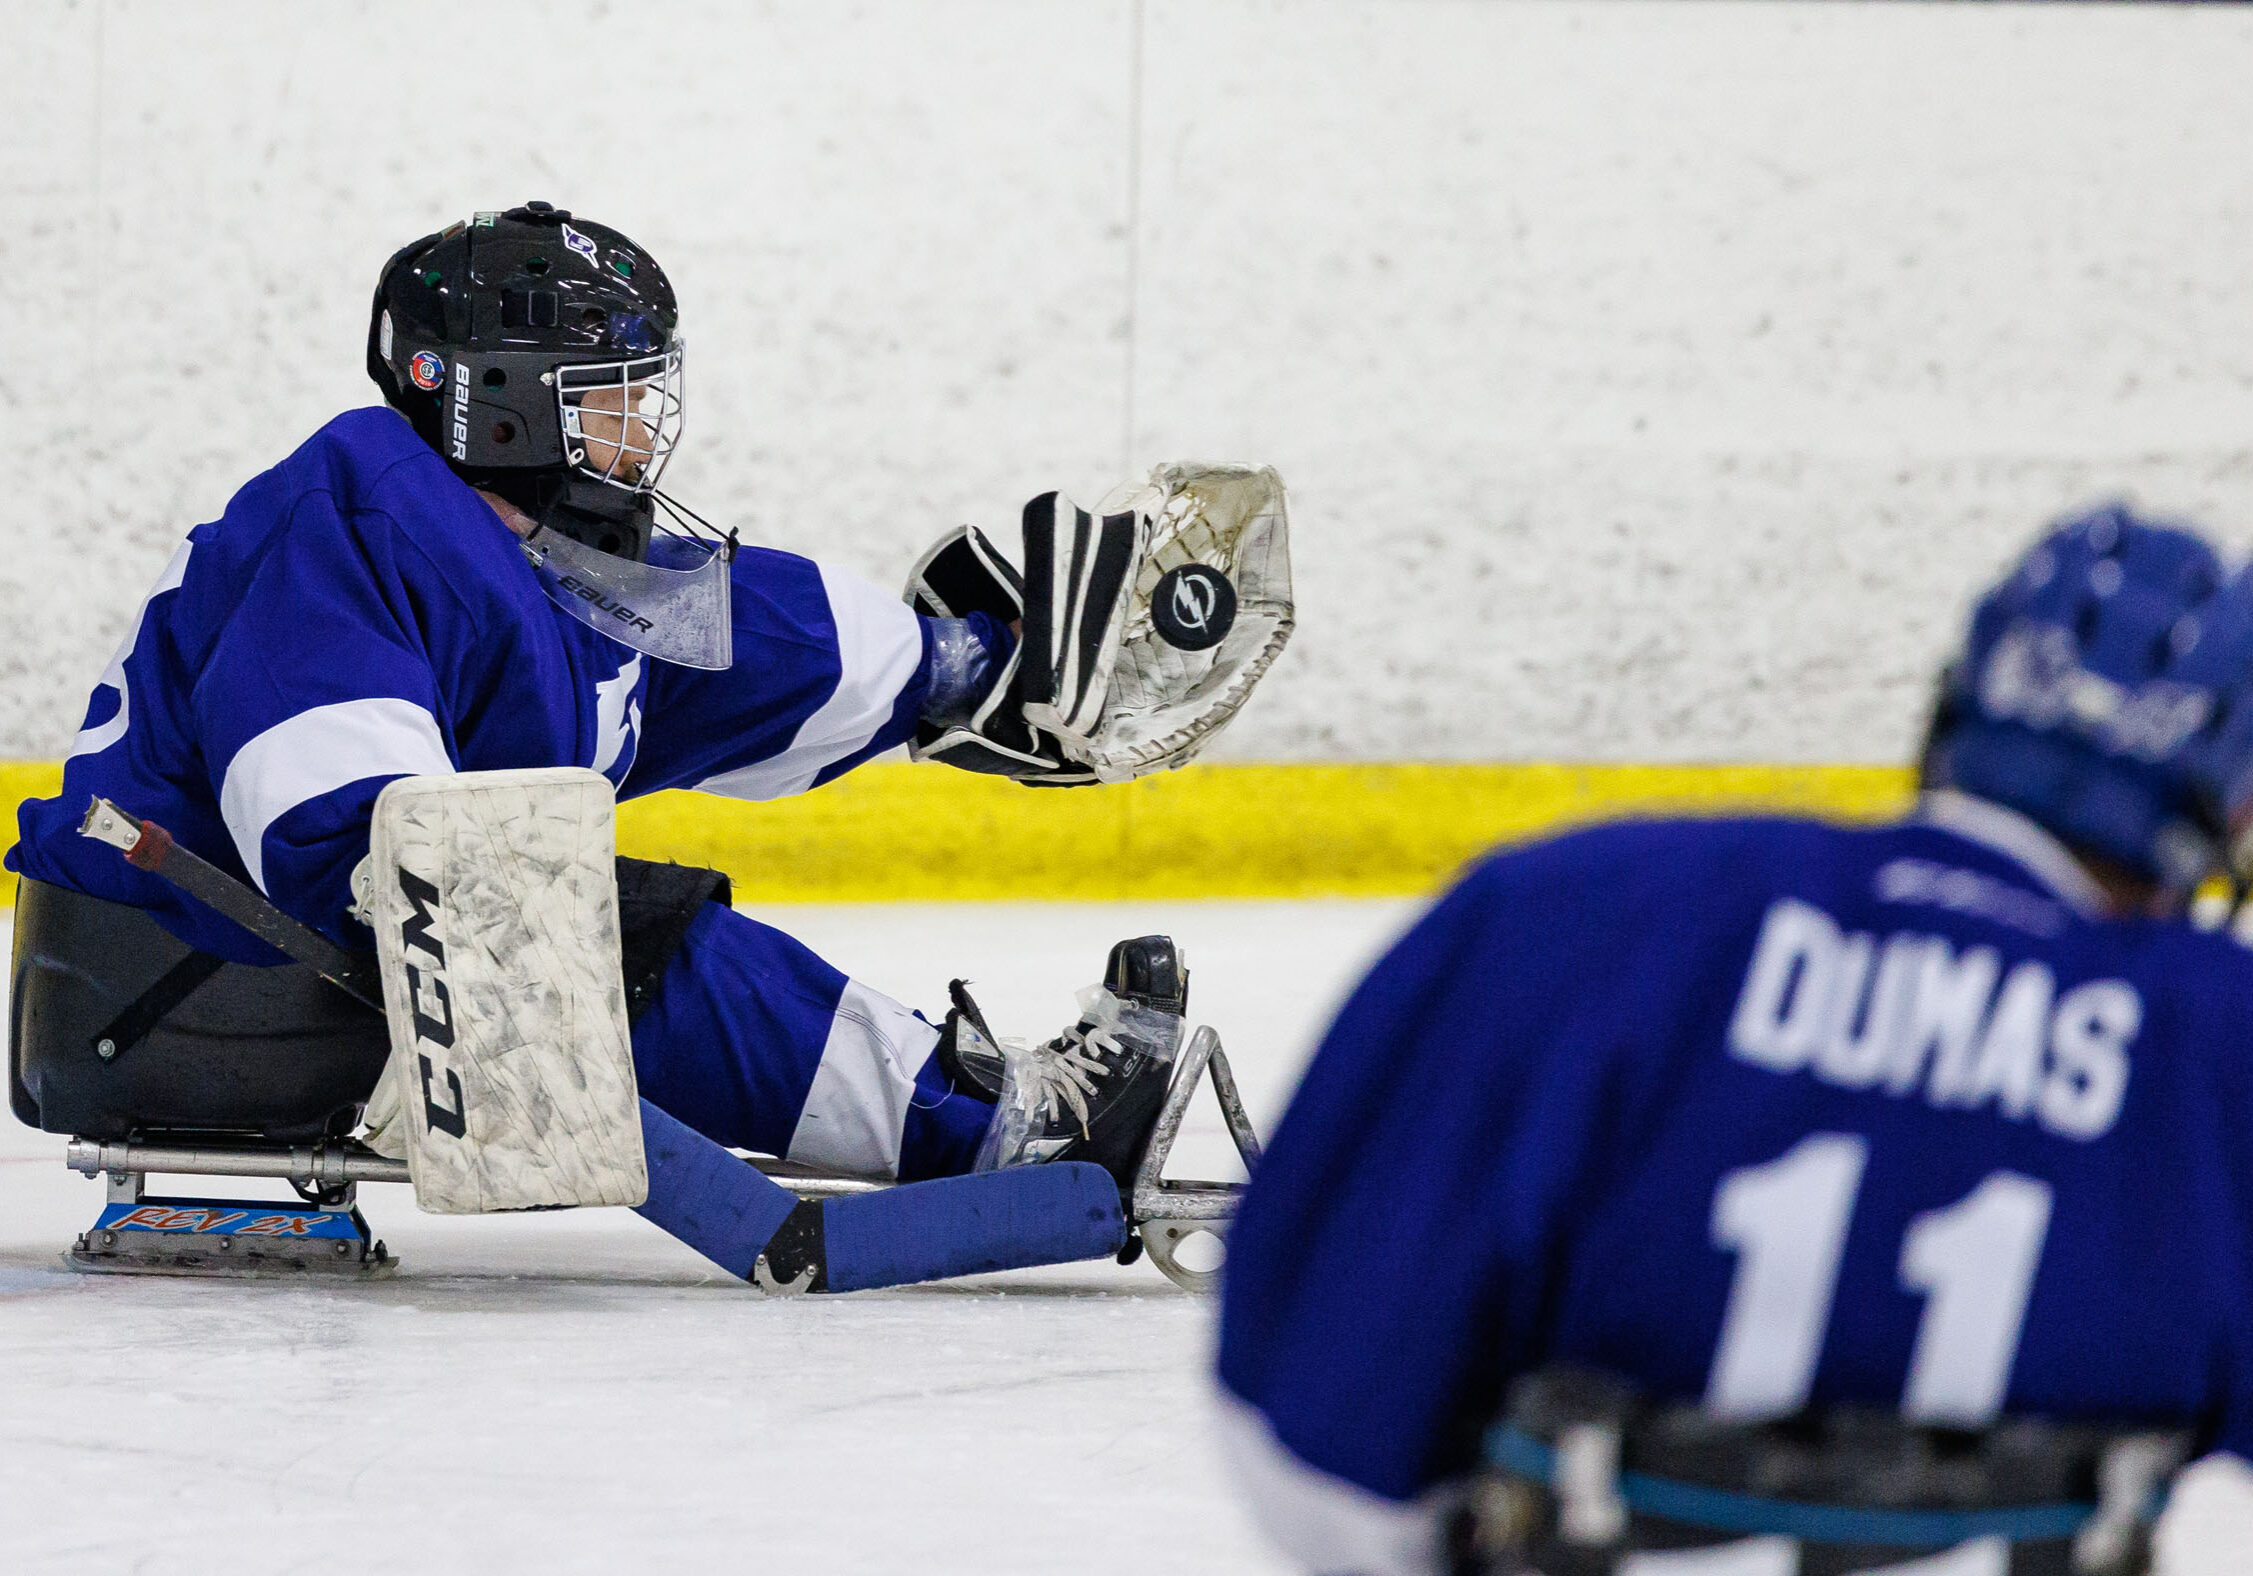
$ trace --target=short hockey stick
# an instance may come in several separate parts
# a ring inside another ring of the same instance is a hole
[[[383,1011],[381,986],[372,957],[352,954],[283,912],[255,889],[178,845],[162,826],[133,816],[108,800],[95,797],[80,826],[81,834],[118,848],[135,867],[153,873],[235,922],[255,937],[311,969],[378,1013]]]

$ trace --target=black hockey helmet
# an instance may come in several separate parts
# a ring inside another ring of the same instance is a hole
[[[648,499],[681,433],[682,344],[673,289],[655,260],[623,234],[540,201],[503,211],[482,213],[401,249],[385,265],[375,293],[367,351],[368,371],[385,396],[463,479],[507,498],[535,518],[604,551],[639,560],[646,555],[652,511]]]
[[[386,263],[375,291],[367,350],[368,371],[385,396],[463,480],[512,503],[535,523],[523,546],[550,600],[603,634],[660,659],[700,668],[726,668],[732,660],[729,576],[735,538],[658,528],[657,506],[683,523],[702,520],[656,490],[682,429],[682,344],[673,289],[653,258],[622,234],[542,201],[481,214],[405,246]]]

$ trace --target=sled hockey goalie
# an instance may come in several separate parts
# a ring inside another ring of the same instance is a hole
[[[629,1205],[738,1275],[775,1290],[838,1291],[1143,1250],[1182,1285],[1210,1284],[1173,1254],[1183,1236],[1226,1228],[1235,1189],[1162,1176],[1187,1101],[1210,1080],[1247,1165],[1258,1153],[1213,1030],[1189,1031],[1186,965],[1165,936],[1122,941],[1064,1033],[1032,1046],[997,1036],[961,980],[935,1022],[851,979],[788,936],[734,911],[724,874],[616,857],[614,801],[674,786],[762,799],[811,790],[887,749],[1036,786],[1097,786],[1184,764],[1236,714],[1292,629],[1285,497],[1271,469],[1170,464],[1093,514],[1052,493],[1024,507],[1020,562],[968,527],[925,553],[898,600],[828,565],[739,543],[657,490],[681,429],[681,344],[672,292],[656,262],[619,233],[536,203],[455,226],[396,253],[378,283],[367,358],[386,405],[335,418],[181,545],[97,686],[57,796],[22,808],[10,1098],[20,1120],[71,1137],[71,1164],[110,1177],[110,1202],[71,1255],[84,1268],[198,1273],[387,1267],[354,1202],[360,1181],[410,1181],[422,1208],[445,1213]],[[288,1177],[303,1209],[144,1195],[149,1173]]]

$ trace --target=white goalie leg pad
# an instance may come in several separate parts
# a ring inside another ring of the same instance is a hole
[[[567,1206],[640,1204],[647,1196],[647,1176],[622,981],[611,784],[582,767],[408,777],[388,785],[377,801],[371,843],[375,932],[392,1048],[383,1102],[399,1112],[383,1136],[402,1135],[418,1204],[428,1212],[459,1214]]]

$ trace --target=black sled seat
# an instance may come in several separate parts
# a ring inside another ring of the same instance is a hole
[[[385,1064],[389,1045],[382,1018],[302,965],[259,967],[221,962],[182,943],[141,910],[26,878],[18,888],[12,976],[9,1059],[11,1104],[18,1119],[37,1129],[105,1143],[189,1134],[255,1144],[307,1143],[350,1133]]]
[[[350,1136],[390,1057],[382,1014],[301,964],[255,967],[223,962],[177,940],[143,911],[29,879],[19,883],[12,976],[9,1075],[11,1109],[26,1125],[71,1137],[65,1164],[109,1179],[104,1210],[66,1256],[82,1271],[199,1275],[385,1274],[397,1266],[356,1207],[358,1182],[409,1182],[407,1162],[375,1153]],[[621,859],[618,872],[629,1014],[647,1006],[685,929],[706,901],[728,902],[727,877],[717,872]],[[231,1197],[156,1197],[143,1190],[150,1174],[286,1180],[302,1205]]]
[[[386,1064],[389,1042],[381,1016],[299,964],[263,968],[224,962],[181,943],[141,910],[25,878],[17,891],[9,1044],[10,1100],[16,1117],[37,1129],[72,1136],[67,1164],[90,1175],[108,1172],[107,1203],[66,1257],[80,1270],[201,1275],[383,1274],[396,1265],[355,1207],[355,1180],[397,1167],[347,1139]],[[145,1195],[146,1174],[159,1171],[287,1179],[303,1203]]]
[[[66,1257],[82,1271],[233,1276],[321,1271],[374,1276],[397,1267],[355,1206],[359,1182],[409,1183],[411,1167],[350,1137],[391,1055],[383,1016],[302,964],[262,968],[225,963],[182,944],[142,911],[28,879],[19,884],[12,989],[10,1092],[14,1113],[31,1127],[72,1137],[64,1163],[108,1182],[105,1210]],[[1143,1250],[1176,1285],[1211,1291],[1218,1271],[1184,1261],[1182,1244],[1224,1232],[1242,1184],[1172,1179],[1163,1174],[1190,1099],[1207,1076],[1247,1171],[1260,1151],[1214,1029],[1202,1026],[1182,1049],[1123,1205],[1136,1233],[1122,1250],[1122,1263]],[[707,903],[729,904],[729,882],[721,872],[620,858],[617,871],[622,980],[629,1023],[653,1001],[686,930]],[[152,1175],[282,1179],[296,1191],[303,1207],[236,1198],[147,1196],[143,1183]],[[774,1160],[751,1160],[807,1201],[881,1186]]]

